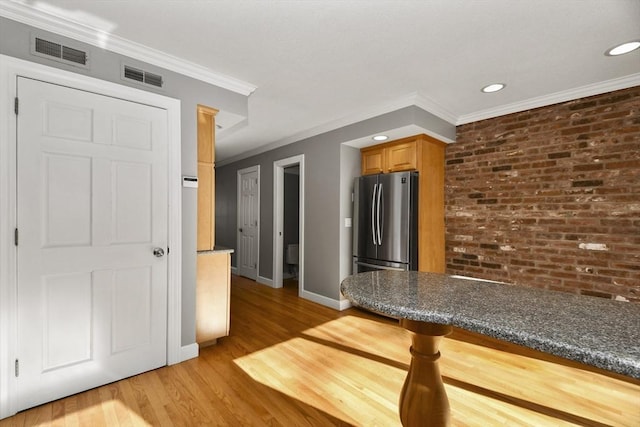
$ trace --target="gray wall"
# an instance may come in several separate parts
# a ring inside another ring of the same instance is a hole
[[[135,88],[145,90],[181,100],[181,135],[182,175],[197,175],[196,104],[202,104],[247,117],[247,97],[203,82],[90,45],[59,36],[24,24],[0,17],[0,53],[6,55],[42,64]],[[197,192],[193,189],[183,189],[182,202],[183,229],[182,302],[182,345],[195,343],[195,284]],[[32,32],[51,41],[68,44],[88,52],[90,60],[90,69],[88,70],[32,55],[30,53],[30,36]],[[163,76],[164,84],[162,89],[126,82],[120,78],[122,62]]]
[[[305,265],[304,285],[306,290],[322,295],[326,294],[327,274],[335,281],[338,274],[332,275],[324,271],[324,266],[336,266],[338,258],[338,235],[336,227],[325,226],[324,219],[337,217],[339,213],[337,193],[340,169],[340,144],[335,141],[318,141],[314,139],[292,144],[228,165],[216,168],[216,244],[236,248],[237,212],[237,170],[260,164],[260,214],[259,277],[273,279],[273,162],[282,159],[301,154],[305,154]],[[331,298],[337,298],[338,294],[334,291]],[[233,264],[237,265],[234,257]]]
[[[237,170],[260,164],[260,245],[258,276],[269,280],[273,278],[273,162],[296,155],[305,155],[304,257],[304,290],[338,301],[341,297],[339,289],[340,281],[351,272],[351,229],[344,227],[344,218],[351,216],[350,196],[353,178],[359,175],[360,163],[358,150],[343,146],[344,142],[351,141],[369,135],[414,124],[455,140],[455,126],[428,113],[417,107],[405,108],[268,151],[216,168],[216,244],[236,248]]]

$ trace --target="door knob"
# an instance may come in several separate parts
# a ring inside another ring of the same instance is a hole
[[[153,249],[153,255],[157,257],[163,257],[165,253],[163,248],[157,247]]]
[[[241,228],[239,228],[239,232],[242,233],[243,231],[243,229]]]

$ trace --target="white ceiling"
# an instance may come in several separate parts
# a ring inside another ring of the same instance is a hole
[[[620,57],[605,57],[605,50],[622,42],[640,39],[640,0],[307,0],[128,0],[19,0],[26,5],[44,10],[104,31],[106,37],[121,37],[202,66],[206,70],[258,86],[249,99],[248,125],[233,132],[222,132],[217,141],[217,160],[231,160],[262,146],[275,146],[414,103],[449,121],[458,124],[570,98],[573,94],[593,93],[640,84],[640,50]],[[482,94],[480,88],[492,82],[506,82],[507,88],[495,94]]]

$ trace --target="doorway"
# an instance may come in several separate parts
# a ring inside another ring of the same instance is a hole
[[[259,260],[260,200],[260,165],[254,166],[237,171],[238,195],[237,220],[238,228],[237,232],[238,264],[238,274],[257,281]]]
[[[298,288],[298,295],[302,295],[304,287],[304,155],[290,157],[274,162],[274,199],[273,272],[273,288],[282,288],[284,275],[297,278]],[[289,206],[286,210],[286,205],[297,200],[297,208]],[[297,189],[297,196],[285,193]],[[297,223],[297,230],[291,230],[291,225]],[[297,218],[290,219],[290,215],[297,213]],[[289,186],[287,182],[294,184]]]

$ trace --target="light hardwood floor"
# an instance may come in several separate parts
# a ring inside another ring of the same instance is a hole
[[[143,374],[28,410],[0,422],[0,427],[45,425],[64,426],[195,426],[199,425],[258,426],[399,426],[397,400],[408,368],[410,335],[394,321],[355,309],[338,312],[298,298],[296,288],[273,289],[233,275],[230,336],[219,340],[217,345],[201,349],[199,358]],[[453,426],[640,426],[640,382],[614,375],[532,351],[457,330],[441,344],[441,369],[451,406]]]

